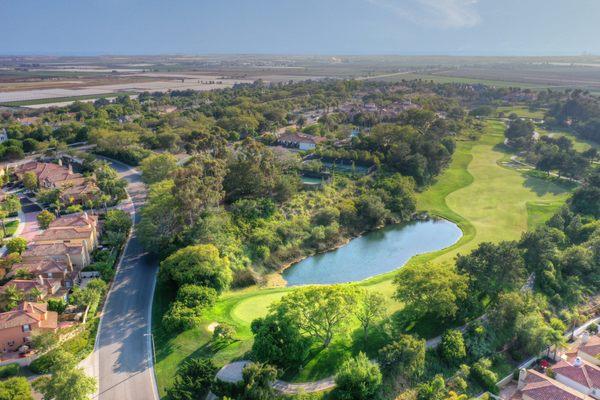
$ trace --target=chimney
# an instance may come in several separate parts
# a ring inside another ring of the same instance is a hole
[[[38,275],[38,283],[43,286],[44,285],[44,281],[42,276],[40,275]]]
[[[582,335],[581,339],[581,343],[585,345],[586,344],[587,344],[590,338],[590,335],[588,331],[585,331]]]
[[[68,166],[68,170],[69,174],[73,174],[73,171],[72,164],[69,163]]]
[[[582,366],[583,362],[582,364],[582,359],[580,357],[576,357],[573,363],[573,366],[578,367]]]
[[[522,389],[525,385],[525,380],[527,377],[527,371],[525,368],[521,368],[523,369],[520,369],[519,374],[518,384],[517,386],[518,390]]]
[[[64,165],[63,164],[62,158],[59,158],[58,161],[58,165],[60,166]]]

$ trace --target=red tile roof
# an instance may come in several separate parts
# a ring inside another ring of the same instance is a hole
[[[525,380],[525,386],[520,391],[522,395],[526,395],[534,400],[590,400],[592,398],[579,392],[534,370],[528,370]]]
[[[47,305],[43,303],[22,302],[17,310],[1,313],[0,314],[0,329],[6,329],[21,326],[25,324],[32,324],[39,323],[40,328],[46,328],[57,329],[57,312],[47,311]]]
[[[572,359],[568,360],[561,360],[551,368],[557,374],[562,375],[588,388],[600,388],[600,368],[585,361],[580,359]]]
[[[595,335],[590,337],[588,342],[584,345],[580,346],[580,350],[581,350],[587,354],[591,355],[592,357],[596,357],[600,356],[600,336]]]

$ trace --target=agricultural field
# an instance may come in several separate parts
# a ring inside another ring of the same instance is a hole
[[[501,121],[486,121],[485,132],[478,141],[459,141],[452,163],[433,185],[418,196],[418,208],[436,216],[448,219],[458,224],[465,234],[455,245],[437,252],[416,256],[408,263],[439,262],[451,262],[458,253],[465,253],[485,241],[515,240],[527,229],[543,222],[564,203],[568,195],[568,190],[549,181],[524,175],[518,171],[500,165],[499,161],[508,156],[507,150],[502,146],[504,125]],[[252,339],[250,328],[251,320],[266,315],[269,305],[278,300],[291,289],[285,288],[262,289],[254,287],[226,293],[220,299],[215,307],[204,315],[201,326],[173,336],[162,331],[160,325],[162,315],[167,309],[170,296],[159,286],[156,293],[153,315],[156,350],[156,373],[161,396],[171,383],[178,365],[190,357],[209,356],[219,365],[238,359],[243,359],[251,347]],[[360,350],[349,345],[353,341],[343,337],[337,337],[327,351],[316,353],[297,375],[283,377],[292,381],[306,381],[320,379],[331,375],[341,359]],[[393,272],[362,281],[358,285],[383,294],[388,299],[387,310],[391,313],[400,309],[403,304],[391,299],[394,289],[392,282]],[[232,324],[236,329],[236,340],[228,345],[215,346],[211,340],[210,328],[216,322]],[[427,337],[437,336],[442,328],[433,321],[421,321],[420,325],[412,327],[412,331]],[[371,341],[375,349],[378,341],[375,336]]]

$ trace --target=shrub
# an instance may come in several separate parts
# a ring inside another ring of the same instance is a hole
[[[60,298],[51,298],[47,300],[48,306],[48,310],[50,311],[54,311],[60,314],[62,314],[65,310],[67,306],[67,302],[64,299]]]
[[[494,372],[490,370],[491,366],[491,360],[483,358],[474,363],[471,369],[471,374],[475,380],[481,384],[488,391],[493,394],[498,394],[499,390],[496,384],[498,380],[497,376]]]
[[[73,205],[71,205],[66,208],[65,210],[65,214],[71,214],[81,212],[83,209],[81,205],[77,204]]]
[[[104,229],[107,231],[124,233],[126,234],[131,229],[132,223],[131,216],[126,212],[122,210],[111,210],[106,213],[104,224]]]
[[[588,326],[587,331],[591,334],[597,334],[599,329],[598,325],[596,323],[592,323]]]
[[[16,363],[12,363],[2,366],[0,366],[0,379],[4,379],[6,378],[15,376],[19,374],[20,370],[20,365]]]
[[[15,237],[15,238],[10,239],[6,245],[8,254],[9,253],[16,253],[20,254],[24,252],[26,250],[27,246],[27,241],[23,238],[19,237]]]
[[[33,400],[31,393],[31,388],[28,381],[25,377],[12,377],[8,379],[0,382],[0,400]]]
[[[464,342],[462,333],[457,330],[447,330],[444,334],[442,338],[440,349],[442,358],[451,365],[456,365],[462,360],[466,357],[466,350]]]
[[[373,399],[381,384],[382,380],[382,376],[377,364],[369,360],[365,354],[361,352],[356,358],[350,358],[343,363],[335,377],[336,388],[334,392],[334,398],[342,400],[366,400]]]
[[[190,308],[175,300],[171,305],[168,312],[163,315],[162,322],[163,328],[170,332],[183,331],[198,326],[200,322],[200,312],[196,309]]]
[[[190,308],[205,308],[212,307],[216,301],[218,296],[216,290],[208,287],[189,284],[187,284],[180,287],[177,293],[177,301]]]

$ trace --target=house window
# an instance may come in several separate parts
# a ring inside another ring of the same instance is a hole
[[[50,272],[46,275],[48,275],[48,278],[52,278],[52,273]]]
[[[13,341],[8,341],[8,346],[13,346],[15,342]]]
[[[32,329],[31,328],[29,324],[26,324],[22,326],[23,333],[24,332],[28,332]]]

